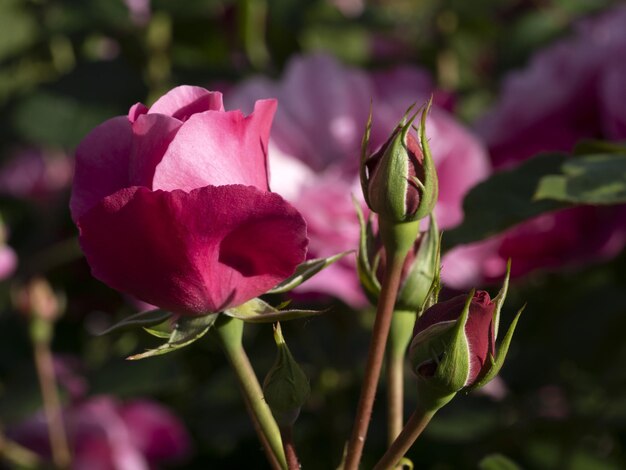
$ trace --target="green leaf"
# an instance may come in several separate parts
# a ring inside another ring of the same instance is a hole
[[[445,247],[444,251],[458,245],[485,239],[501,232],[519,223],[544,213],[567,207],[566,203],[550,200],[536,200],[534,197],[538,183],[546,175],[559,173],[561,166],[568,157],[562,154],[543,154],[524,162],[514,169],[497,173],[492,176],[472,189],[465,198],[463,206],[465,216],[462,224],[453,230],[447,231],[443,239]]]
[[[598,154],[575,157],[563,163],[558,173],[545,176],[540,180],[534,198],[538,200],[552,200],[580,204],[618,204],[626,202],[626,149],[622,149],[623,154]]]
[[[612,142],[597,140],[583,140],[576,145],[573,152],[574,155],[608,154],[617,154],[626,155],[626,143]]]
[[[157,325],[170,319],[173,315],[172,313],[159,309],[147,311],[137,313],[126,318],[98,334],[98,336],[104,335],[116,330],[129,327],[138,326],[147,327]]]
[[[327,258],[312,259],[304,262],[297,267],[293,275],[286,279],[268,292],[268,294],[276,294],[288,292],[301,284],[319,272],[343,257],[353,252],[353,250],[349,250],[332,256]]]
[[[213,313],[208,315],[193,317],[180,317],[174,326],[167,342],[155,349],[149,350],[143,353],[128,357],[127,360],[137,360],[160,355],[175,351],[192,343],[199,339],[206,334],[213,325],[218,317],[219,313]]]
[[[479,466],[479,470],[522,470],[519,466],[507,457],[501,454],[492,454],[485,457],[480,461]]]
[[[234,318],[247,322],[254,323],[269,323],[273,322],[304,318],[324,314],[327,310],[318,311],[314,310],[279,310],[273,307],[259,298],[255,298],[237,307],[225,310],[223,313]]]

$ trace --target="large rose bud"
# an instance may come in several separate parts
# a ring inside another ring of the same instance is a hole
[[[296,266],[304,260],[307,243],[305,221],[293,207],[268,187],[267,142],[276,104],[275,100],[257,100],[253,113],[246,117],[239,111],[224,111],[221,94],[196,87],[182,86],[169,91],[149,108],[139,103],[130,108],[128,115],[112,118],[94,129],[80,144],[76,153],[76,166],[70,209],[80,233],[80,243],[94,276],[114,288],[158,307],[183,315],[201,315],[239,305],[267,291],[292,274]]]
[[[442,401],[438,406],[450,400],[458,391],[475,389],[484,385],[497,375],[504,361],[516,324],[523,309],[518,312],[502,342],[500,349],[496,355],[496,339],[498,334],[499,316],[508,288],[508,275],[498,296],[492,299],[486,291],[472,291],[469,296],[461,295],[444,302],[437,303],[425,311],[417,320],[414,329],[414,336],[410,348],[409,355],[413,369],[418,378],[421,393],[425,395],[427,400]]]
[[[395,129],[387,141],[377,152],[367,157],[367,150],[371,125],[371,117],[364,135],[361,166],[361,182],[365,200],[372,211],[378,214],[381,219],[394,224],[416,221],[429,215],[434,208],[438,194],[438,181],[425,133],[425,120],[430,104],[422,113],[419,141],[411,131],[417,113]]]

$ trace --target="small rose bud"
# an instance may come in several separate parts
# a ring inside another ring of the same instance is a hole
[[[498,296],[492,300],[486,291],[472,291],[469,296],[461,295],[444,302],[437,303],[425,311],[417,320],[414,330],[414,337],[410,347],[409,356],[413,369],[417,376],[422,391],[427,390],[429,399],[437,401],[445,398],[444,402],[450,399],[459,391],[475,389],[484,385],[498,373],[504,361],[516,324],[523,309],[519,311],[505,337],[497,354],[495,345],[498,332],[499,315],[508,287],[508,270],[505,282]]]
[[[419,141],[411,131],[417,113],[395,129],[385,144],[371,156],[367,157],[367,150],[371,125],[371,115],[363,141],[361,160],[361,183],[366,202],[372,211],[378,214],[380,218],[392,223],[414,222],[431,214],[437,199],[438,191],[438,181],[425,133],[425,122],[430,103],[422,112]]]
[[[264,396],[279,426],[291,426],[298,418],[301,408],[310,396],[310,385],[308,379],[291,354],[282,335],[280,325],[278,322],[274,328],[274,338],[278,349],[276,359],[272,367],[266,376],[263,385]]]

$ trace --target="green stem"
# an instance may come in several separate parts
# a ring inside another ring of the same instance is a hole
[[[390,446],[400,433],[404,424],[404,413],[403,409],[404,391],[404,377],[405,355],[408,345],[412,337],[412,333],[416,317],[416,312],[408,311],[396,310],[393,314],[388,343],[387,354],[387,394],[388,416],[388,442]]]
[[[394,469],[426,427],[436,412],[436,410],[424,411],[418,408],[413,414],[402,431],[387,451],[374,468],[374,470],[387,470]]]
[[[271,463],[278,464],[277,468],[286,469],[287,464],[279,428],[264,398],[262,390],[248,357],[242,345],[243,321],[221,315],[214,329],[237,377],[249,411],[256,429],[261,431],[260,436],[261,442],[267,445],[265,449]]]

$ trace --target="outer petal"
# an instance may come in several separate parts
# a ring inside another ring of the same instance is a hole
[[[222,100],[222,94],[219,92],[211,92],[201,87],[189,86],[185,85],[174,88],[157,100],[150,108],[149,113],[154,114],[162,114],[170,116],[180,120],[185,121],[194,114],[210,110],[217,111],[224,111]]]
[[[129,158],[131,149],[132,137],[131,125],[126,116],[120,116],[108,120],[94,129],[82,140],[76,151],[76,162],[70,207],[72,218],[75,222],[102,199],[123,188],[128,185]]]
[[[261,100],[256,103],[254,112],[246,117],[239,111],[221,112],[209,111],[191,116],[180,129],[156,169],[152,188],[166,190],[181,189],[188,191],[209,185],[245,184],[264,190],[268,190],[267,155],[269,133],[276,106],[276,100]]]
[[[80,242],[95,277],[114,288],[151,304],[182,314],[200,314],[219,311],[242,303],[265,292],[290,275],[304,258],[307,244],[305,223],[299,213],[278,195],[242,185],[208,186],[188,193],[178,190],[171,192],[153,191],[138,187],[126,188],[110,196],[79,220]]]

